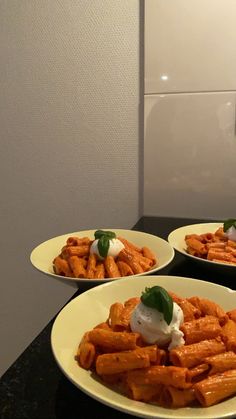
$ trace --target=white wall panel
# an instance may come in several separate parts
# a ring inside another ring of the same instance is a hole
[[[236,86],[236,32],[235,28],[236,16],[236,0],[145,0],[145,93],[212,91],[235,90]]]
[[[145,132],[144,155],[144,215],[154,215],[222,219],[235,217],[236,199],[236,147],[235,124],[235,92],[228,93],[148,95],[145,96]]]

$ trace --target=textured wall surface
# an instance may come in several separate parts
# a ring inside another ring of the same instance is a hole
[[[139,0],[134,0],[0,0],[0,134],[1,244],[0,321],[1,347],[0,374],[6,369],[74,292],[74,287],[38,273],[30,266],[29,255],[34,246],[51,237],[80,229],[108,227],[130,228],[139,218],[140,141],[139,110]]]

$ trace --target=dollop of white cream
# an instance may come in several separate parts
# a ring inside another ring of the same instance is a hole
[[[122,242],[118,239],[112,239],[110,240],[109,241],[109,247],[107,256],[112,256],[115,258],[119,255],[120,251],[125,247]],[[98,248],[98,240],[94,240],[90,248],[90,253],[92,253],[97,255],[99,259],[103,260],[104,259],[100,254]]]
[[[163,314],[156,309],[149,307],[145,306],[141,301],[133,311],[131,316],[130,325],[132,332],[140,333],[144,341],[149,344],[156,344],[160,346],[166,346],[169,342],[168,350],[172,349],[185,343],[183,336],[184,336],[183,332],[180,329],[180,327],[183,322],[184,318],[182,309],[174,302],[173,305],[173,315],[171,323],[168,325],[165,320]]]
[[[229,240],[236,241],[236,230],[234,226],[231,226],[226,232],[226,234]]]

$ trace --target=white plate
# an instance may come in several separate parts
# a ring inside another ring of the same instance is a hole
[[[236,407],[236,397],[227,400],[219,404],[207,408],[193,407],[174,409],[167,409],[144,403],[131,400],[107,387],[92,377],[91,373],[81,368],[74,359],[78,345],[84,333],[107,319],[110,305],[118,301],[123,302],[131,297],[139,296],[146,286],[150,287],[155,285],[159,285],[180,295],[187,297],[197,295],[211,299],[218,303],[227,311],[236,307],[236,292],[225,287],[199,280],[180,277],[155,275],[157,276],[144,276],[127,281],[127,278],[97,286],[81,294],[65,306],[57,317],[52,328],[51,339],[52,351],[57,362],[62,371],[71,382],[81,390],[100,402],[113,408],[130,414],[145,418],[197,419],[229,418],[235,417]]]
[[[94,234],[96,230],[86,230],[77,232],[69,233],[49,239],[38,246],[33,250],[30,256],[31,262],[35,268],[44,273],[59,278],[63,278],[63,280],[69,280],[81,282],[92,282],[98,284],[111,281],[119,278],[109,278],[92,280],[83,278],[73,278],[56,275],[53,270],[53,261],[55,257],[59,255],[62,248],[65,244],[68,237],[72,236],[87,237],[94,239]],[[140,247],[147,246],[153,251],[157,258],[158,264],[153,266],[151,270],[145,273],[145,275],[153,273],[163,268],[169,264],[174,257],[174,250],[170,244],[165,240],[159,237],[146,233],[133,230],[113,229],[109,229],[114,232],[115,232],[117,236],[123,237],[136,245]],[[133,276],[139,276],[144,274],[137,274]]]
[[[170,233],[168,237],[168,241],[173,248],[187,257],[199,263],[209,267],[216,268],[222,270],[232,271],[236,269],[236,265],[232,265],[225,263],[215,262],[205,259],[204,259],[188,254],[186,250],[185,236],[188,234],[202,234],[210,232],[210,233],[214,233],[218,228],[223,226],[223,223],[202,223],[198,224],[194,224],[181,227],[174,230]]]

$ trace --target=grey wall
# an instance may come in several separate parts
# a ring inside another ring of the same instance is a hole
[[[41,274],[32,268],[29,261],[29,254],[37,244],[54,236],[82,229],[106,227],[130,228],[140,216],[140,187],[141,159],[139,115],[139,13],[139,0],[0,0],[0,180],[1,202],[0,225],[1,237],[0,326],[1,344],[0,375],[4,372],[75,291],[74,287]]]

